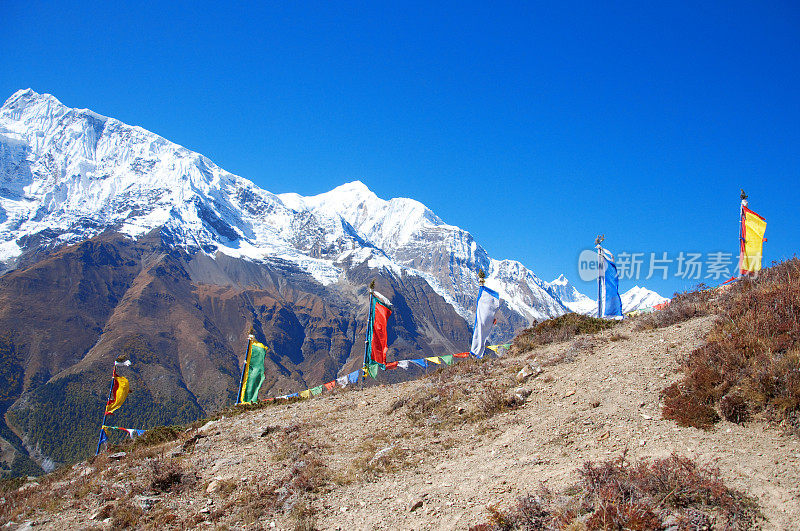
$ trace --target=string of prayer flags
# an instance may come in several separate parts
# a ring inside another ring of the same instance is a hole
[[[372,379],[377,379],[378,372],[380,365],[376,363],[372,363],[365,367],[365,375],[369,375]]]
[[[413,359],[408,361],[423,368],[426,368],[428,365],[425,359]]]

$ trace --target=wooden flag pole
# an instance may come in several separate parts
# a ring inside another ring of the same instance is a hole
[[[597,263],[598,265],[597,269],[598,277],[598,318],[602,318],[602,292],[601,283],[603,279],[601,279],[602,275],[602,264],[603,258],[602,247],[601,245],[604,240],[604,235],[599,235],[596,239],[595,243],[598,253]]]
[[[740,205],[739,228],[739,238],[740,248],[738,270],[738,276],[742,277],[742,267],[744,259],[745,234],[744,219],[744,210],[748,205],[748,197],[744,190],[740,189],[741,193],[740,196],[741,200]]]
[[[361,386],[363,389],[363,385],[366,380],[366,372],[370,354],[369,351],[369,340],[370,334],[373,324],[373,302],[375,283],[374,278],[369,285],[368,314],[368,324],[365,336],[365,349],[362,367],[359,377],[362,384]]]
[[[245,383],[245,374],[249,361],[250,350],[254,339],[254,329],[251,327],[250,333],[248,335],[248,341],[244,361],[242,368],[239,387],[236,400],[236,404],[242,403],[241,402],[242,387]]]

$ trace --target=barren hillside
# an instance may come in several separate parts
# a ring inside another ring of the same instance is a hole
[[[360,389],[336,390],[307,401],[270,405],[212,421],[179,434],[176,440],[164,444],[123,448],[125,455],[106,454],[62,472],[5,492],[0,507],[2,521],[51,529],[68,527],[156,527],[374,529],[465,529],[491,520],[492,508],[502,511],[514,505],[519,497],[545,488],[558,493],[577,482],[577,472],[586,461],[601,462],[624,456],[630,462],[679,454],[705,466],[717,467],[725,485],[755,498],[765,518],[756,523],[766,529],[792,529],[800,519],[800,445],[797,438],[757,419],[740,426],[723,420],[708,431],[682,427],[662,418],[659,392],[678,378],[676,355],[689,353],[702,343],[716,318],[709,316],[650,331],[634,331],[635,321],[626,321],[610,330],[482,362],[463,361],[413,382]],[[527,379],[517,375],[527,365],[534,371]],[[508,398],[526,394],[519,386],[531,391],[526,400]]]

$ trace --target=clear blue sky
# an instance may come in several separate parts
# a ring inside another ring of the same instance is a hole
[[[0,4],[0,100],[22,87],[53,94],[67,105],[93,110],[145,128],[206,155],[221,166],[273,192],[319,193],[359,178],[381,197],[408,196],[422,201],[447,222],[469,230],[493,257],[518,259],[547,281],[563,272],[590,295],[593,287],[577,282],[577,254],[603,232],[610,250],[650,253],[737,251],[739,187],[750,193],[751,207],[768,219],[765,261],[794,256],[800,244],[800,7],[794,1],[697,3],[605,2],[432,3],[264,2],[258,7],[213,2],[90,3],[8,1]],[[696,283],[674,277],[674,263],[666,280],[639,281],[667,295]],[[623,290],[635,283],[623,279]]]

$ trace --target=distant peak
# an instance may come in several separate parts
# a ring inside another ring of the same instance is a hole
[[[40,95],[34,91],[30,88],[18,90],[8,98],[5,102],[3,106],[4,107],[11,105],[22,99],[32,99]]]
[[[563,273],[561,274],[550,283],[552,284],[565,284],[569,283],[568,279],[565,277]]]
[[[373,193],[364,183],[359,180],[354,180],[354,181],[343,184],[335,188],[331,191],[353,192],[360,193]]]
[[[41,94],[36,92],[30,88],[25,89],[21,89],[15,92],[11,97],[7,99],[3,105],[3,107],[25,106],[30,104],[34,104],[38,101],[43,100],[49,100],[59,105],[63,105],[56,97],[50,94]]]

